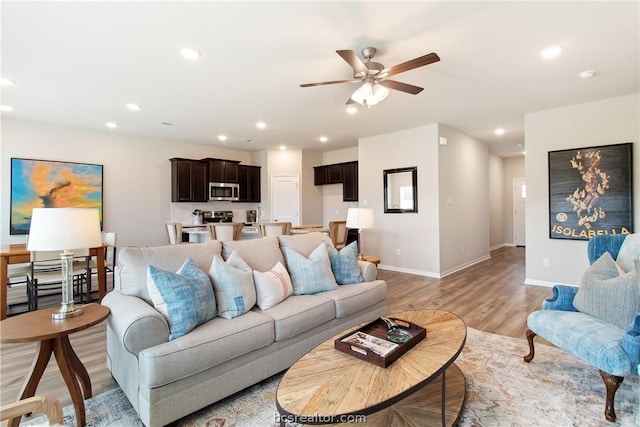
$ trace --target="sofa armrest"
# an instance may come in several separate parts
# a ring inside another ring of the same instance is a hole
[[[123,347],[137,357],[138,353],[145,349],[168,341],[170,331],[166,319],[153,307],[140,298],[124,294],[118,291],[112,291],[103,298],[102,304],[110,308],[111,313],[107,321],[107,325],[118,339]]]
[[[640,375],[640,312],[637,312],[634,320],[621,341],[621,345],[630,358],[632,363],[636,368],[638,375]]]
[[[573,305],[574,298],[578,291],[577,287],[561,285],[555,285],[553,288],[553,297],[545,300],[542,306],[543,310],[573,311],[576,312],[578,311]]]
[[[358,262],[364,282],[368,282],[373,281],[377,279],[378,273],[376,265],[370,262],[358,260]]]
[[[618,252],[624,241],[627,235],[621,234],[616,234],[614,235],[601,235],[592,237],[588,242],[587,247],[587,251],[589,262],[589,264],[592,264],[606,252],[609,252],[614,259],[617,259]]]

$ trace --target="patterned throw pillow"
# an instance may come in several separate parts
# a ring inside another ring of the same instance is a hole
[[[229,257],[226,262],[219,255],[215,255],[209,271],[209,276],[213,283],[214,292],[219,316],[227,319],[231,319],[247,312],[256,304],[256,292],[253,281],[252,270],[234,250]]]
[[[274,306],[283,301],[293,293],[293,289],[291,279],[286,269],[282,263],[278,262],[270,271],[263,272],[253,271],[253,276],[257,297],[257,304],[261,310],[266,310]]]
[[[624,329],[630,326],[636,314],[640,309],[640,288],[634,271],[620,275],[615,262],[609,252],[605,252],[602,256],[591,265],[584,274],[578,292],[575,297],[573,303],[576,309]]]
[[[212,286],[208,276],[196,266],[191,258],[187,258],[179,270],[175,273],[163,270],[150,265],[147,271],[147,287],[155,308],[167,319],[170,327],[170,335],[168,339],[172,340],[186,334],[197,326],[211,319],[216,317],[216,305]]]
[[[294,295],[314,294],[319,292],[337,289],[338,286],[332,272],[328,253],[324,242],[321,242],[315,250],[310,254],[308,258],[287,247],[283,248],[288,270],[292,280]]]
[[[340,285],[354,284],[363,282],[363,279],[358,261],[358,248],[356,240],[339,251],[331,244],[327,242],[324,242],[327,248],[331,263],[331,267],[337,283]]]

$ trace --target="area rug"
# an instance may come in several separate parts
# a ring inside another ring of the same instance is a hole
[[[640,426],[640,377],[626,377],[616,395],[617,423],[607,423],[604,418],[604,385],[597,370],[554,347],[537,344],[535,358],[530,364],[524,363],[522,358],[528,351],[527,341],[483,332],[468,327],[467,343],[456,362],[467,379],[467,395],[458,425],[466,427],[499,426],[581,426]],[[275,400],[275,393],[281,373],[178,421],[176,427],[257,427],[277,426]],[[87,427],[143,427],[142,423],[121,390],[115,389],[86,400]],[[64,425],[76,425],[72,405],[64,408]],[[22,426],[42,425],[43,417],[23,421]]]

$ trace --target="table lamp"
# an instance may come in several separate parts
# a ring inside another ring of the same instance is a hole
[[[84,311],[79,307],[75,307],[73,295],[73,280],[72,276],[73,268],[73,249],[88,248],[96,247],[102,245],[98,209],[76,208],[33,208],[32,213],[27,247],[28,251],[53,251],[62,250],[60,256],[62,264],[62,304],[60,309],[52,314],[53,319],[58,320],[80,315]]]
[[[346,228],[351,228],[358,229],[359,253],[358,259],[362,260],[364,259],[363,252],[363,230],[366,229],[373,228],[374,224],[374,214],[372,209],[360,208],[349,208],[347,214]]]

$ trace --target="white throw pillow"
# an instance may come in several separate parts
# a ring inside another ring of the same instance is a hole
[[[283,264],[279,262],[270,270],[265,272],[253,271],[253,276],[257,297],[257,304],[261,310],[266,310],[274,306],[283,301],[293,293],[293,288],[290,276]]]

